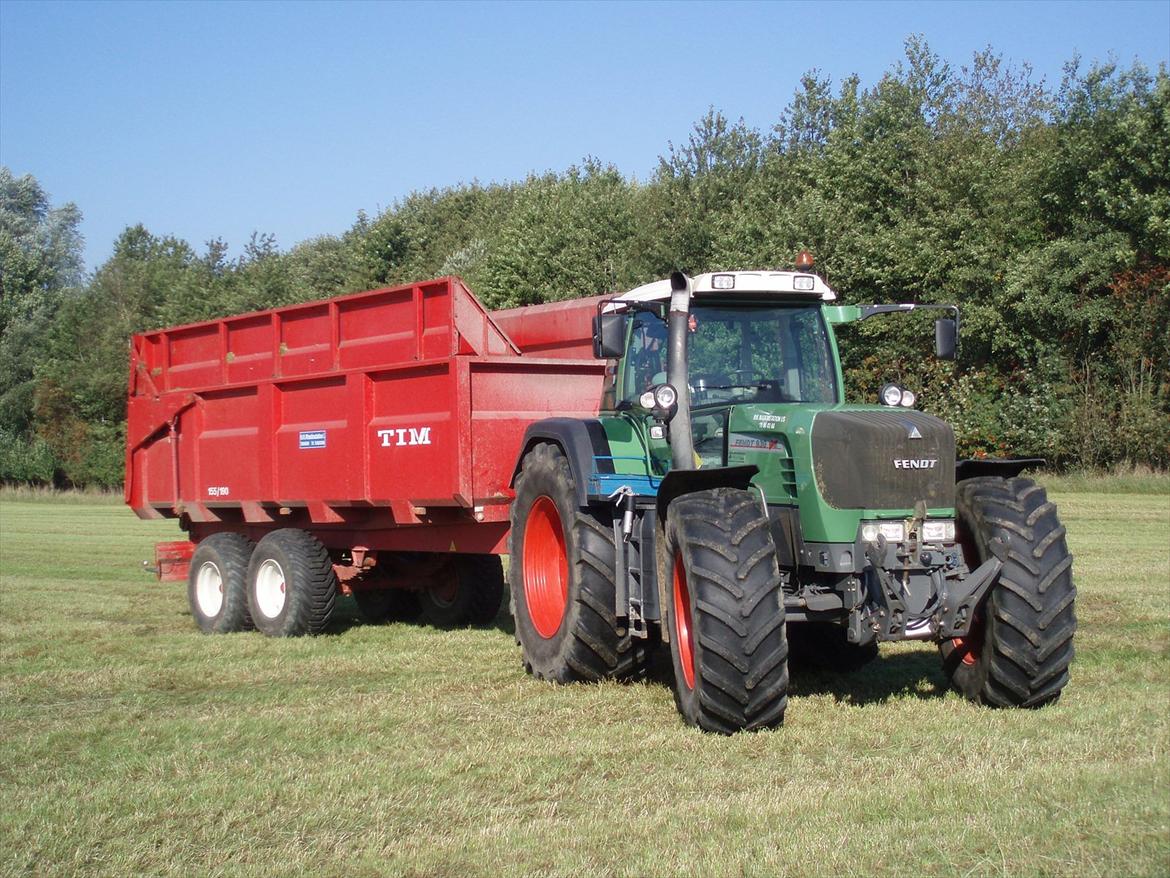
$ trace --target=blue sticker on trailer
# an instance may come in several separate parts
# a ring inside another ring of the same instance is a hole
[[[300,449],[305,449],[326,448],[326,430],[318,430],[316,431],[303,431],[299,433],[299,445]]]

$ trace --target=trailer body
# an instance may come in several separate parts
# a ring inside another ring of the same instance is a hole
[[[445,278],[139,334],[132,337],[125,500],[141,518],[178,518],[195,542],[213,532],[236,531],[256,539],[276,527],[309,529],[331,551],[359,546],[372,550],[492,553],[506,552],[511,477],[525,430],[533,422],[552,416],[596,417],[605,364],[590,357],[590,316],[596,309],[595,299],[489,314],[458,277]],[[187,575],[180,557],[165,565],[168,579]]]

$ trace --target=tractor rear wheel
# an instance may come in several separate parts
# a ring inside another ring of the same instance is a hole
[[[337,591],[337,581],[328,552],[316,538],[303,530],[288,528],[270,532],[258,543],[252,555],[248,573],[248,601],[252,619],[258,629],[268,636],[284,636],[317,635],[325,629],[334,608]]]
[[[618,632],[615,608],[615,548],[612,519],[607,511],[579,510],[574,482],[566,457],[557,446],[541,442],[525,455],[516,484],[516,498],[512,507],[509,580],[516,634],[526,669],[536,677],[561,683],[630,677],[643,671],[652,644]]]
[[[756,495],[739,489],[720,488],[683,495],[670,504],[666,529],[668,626],[675,677],[675,703],[686,721],[705,730],[726,733],[781,725],[787,705],[788,651],[780,575],[769,521]]]
[[[485,625],[494,620],[501,606],[504,588],[502,564],[499,556],[460,554],[453,558],[448,568],[440,573],[438,584],[422,592],[419,597],[424,618],[437,627],[454,627],[466,625]]]
[[[1037,707],[1056,700],[1068,681],[1076,622],[1074,610],[1075,590],[1071,571],[1072,561],[1054,503],[1048,502],[1044,488],[1025,478],[980,477],[962,481],[957,486],[956,504],[958,537],[968,564],[972,568],[994,556],[1004,562],[999,577],[978,611],[969,636],[945,642],[939,646],[950,685],[971,700],[997,707]]]
[[[251,629],[253,625],[249,612],[247,596],[247,576],[249,560],[254,547],[252,542],[242,535],[224,532],[211,535],[200,542],[191,559],[188,578],[188,598],[193,618],[203,633],[226,633]]]

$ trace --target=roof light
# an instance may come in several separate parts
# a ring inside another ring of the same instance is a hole
[[[815,279],[811,276],[795,276],[793,279],[793,285],[795,290],[800,291],[814,291]]]
[[[809,272],[812,270],[814,263],[813,255],[806,249],[802,249],[796,256],[795,266],[798,271],[805,272]]]
[[[731,274],[716,274],[712,276],[712,288],[716,290],[729,290],[734,289],[735,283],[735,276]]]

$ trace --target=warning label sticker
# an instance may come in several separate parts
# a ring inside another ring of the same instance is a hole
[[[301,431],[299,434],[299,449],[305,449],[326,448],[326,439],[327,431],[323,430],[316,430],[314,431]]]

